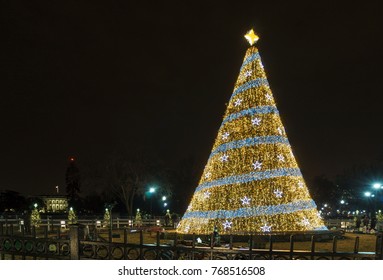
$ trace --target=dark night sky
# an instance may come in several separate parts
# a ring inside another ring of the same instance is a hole
[[[0,12],[1,47],[0,52],[0,189],[12,189],[27,194],[53,193],[55,185],[63,186],[68,156],[75,155],[80,163],[104,159],[107,154],[118,149],[146,149],[158,154],[171,164],[189,155],[194,155],[202,167],[206,163],[248,45],[243,36],[252,26],[261,37],[258,46],[281,117],[303,173],[307,178],[324,173],[332,177],[351,165],[373,161],[383,152],[382,105],[382,92],[383,10],[378,1],[339,2],[331,1],[280,1],[212,1],[95,1],[1,1]]]

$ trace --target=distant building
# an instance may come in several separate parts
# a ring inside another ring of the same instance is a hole
[[[68,211],[68,200],[67,196],[61,195],[43,195],[38,197],[39,198],[43,201],[45,205],[44,209],[46,213],[64,213]]]

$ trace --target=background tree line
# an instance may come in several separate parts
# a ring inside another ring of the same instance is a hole
[[[103,161],[84,162],[80,165],[75,161],[69,161],[65,175],[66,183],[66,193],[69,199],[69,205],[75,208],[79,214],[102,214],[107,204],[115,204],[114,210],[124,215],[134,216],[137,207],[148,212],[150,203],[152,203],[154,214],[164,214],[166,209],[159,204],[160,197],[166,196],[168,200],[170,211],[183,214],[196,187],[202,171],[192,156],[186,157],[172,166],[168,166],[158,157],[152,154],[136,151],[137,152],[114,153]],[[363,196],[365,191],[371,190],[372,183],[383,182],[383,156],[371,163],[356,165],[344,171],[334,178],[329,178],[324,175],[320,175],[306,180],[311,195],[320,209],[325,203],[335,209],[339,206],[341,200],[346,201],[349,206],[355,209],[361,209],[371,207],[371,200]],[[0,214],[11,209],[19,212],[30,211],[34,203],[43,204],[35,197],[25,197],[21,194],[10,190],[2,190],[0,194]],[[151,202],[147,192],[150,186],[157,187],[156,200]],[[375,198],[375,202],[382,205],[383,201],[383,192]]]
[[[159,202],[162,196],[166,196],[170,211],[182,214],[185,210],[195,188],[200,173],[193,157],[189,156],[179,161],[173,166],[168,166],[155,155],[139,151],[114,153],[102,161],[95,160],[81,163],[72,157],[68,161],[68,165],[65,172],[66,194],[68,198],[69,206],[74,208],[78,214],[88,215],[104,213],[106,205],[114,204],[114,212],[118,212],[124,215],[134,216],[138,207],[144,212],[149,212],[149,205],[152,204],[154,214],[165,214],[166,208]],[[37,197],[25,197],[21,194],[10,190],[0,191],[0,216],[3,212],[12,210],[16,212],[31,211],[34,203],[43,204]],[[149,187],[156,187],[155,199],[149,197],[148,192]]]

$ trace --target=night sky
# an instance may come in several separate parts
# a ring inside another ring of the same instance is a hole
[[[57,185],[65,187],[65,172],[69,156],[76,156],[79,165],[94,161],[102,161],[112,152],[120,150],[144,150],[157,154],[170,165],[192,154],[202,168],[206,163],[241,66],[248,44],[242,36],[252,27],[261,37],[257,44],[285,129],[305,179],[322,174],[332,177],[355,164],[371,162],[383,154],[383,99],[382,94],[383,10],[378,1],[358,1],[357,5],[345,0],[337,4],[329,1],[259,1],[196,1],[92,1],[0,1],[0,93],[0,189],[10,189],[27,194],[51,194]]]

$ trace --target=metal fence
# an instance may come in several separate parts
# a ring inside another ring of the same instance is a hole
[[[288,235],[289,249],[285,250],[277,250],[273,248],[275,243],[278,242],[278,237],[273,235],[222,236],[221,245],[217,246],[216,238],[212,235],[202,236],[191,235],[187,237],[175,234],[170,235],[163,232],[155,232],[155,243],[144,243],[144,234],[147,234],[142,230],[132,230],[128,228],[117,230],[103,230],[103,236],[97,228],[88,231],[86,227],[79,225],[71,225],[69,229],[64,231],[61,227],[48,231],[47,227],[37,229],[33,228],[28,234],[23,226],[20,231],[13,224],[0,224],[0,259],[103,259],[107,260],[156,259],[168,260],[183,259],[193,260],[200,259],[228,260],[253,259],[277,260],[282,259],[309,259],[313,260],[324,259],[383,259],[382,234],[376,234],[375,252],[359,252],[359,237],[355,238],[354,247],[351,252],[338,252],[337,245],[339,236],[334,235],[332,239],[332,251],[316,251],[316,245],[321,237],[313,234],[309,236],[310,244],[310,250],[296,250],[295,245],[300,237],[296,235]],[[238,241],[243,242],[249,246],[237,247]]]
[[[152,219],[143,219],[137,222],[134,217],[122,218],[118,217],[114,218],[107,222],[108,228],[111,223],[114,228],[123,228],[127,227],[131,228],[136,227],[139,222],[139,226],[161,226],[165,225],[165,219],[163,216],[159,216]],[[56,218],[48,217],[40,220],[39,225],[40,227],[47,227],[49,231],[51,228],[59,226],[65,228],[69,226],[69,222],[67,218],[60,219]],[[105,227],[106,225],[104,220],[100,218],[89,218],[85,219],[80,219],[77,221],[79,224],[97,227],[100,228]],[[23,225],[24,227],[25,222],[23,218],[10,218],[6,219],[4,218],[0,218],[0,223],[7,224],[12,224],[18,227],[20,232]]]

